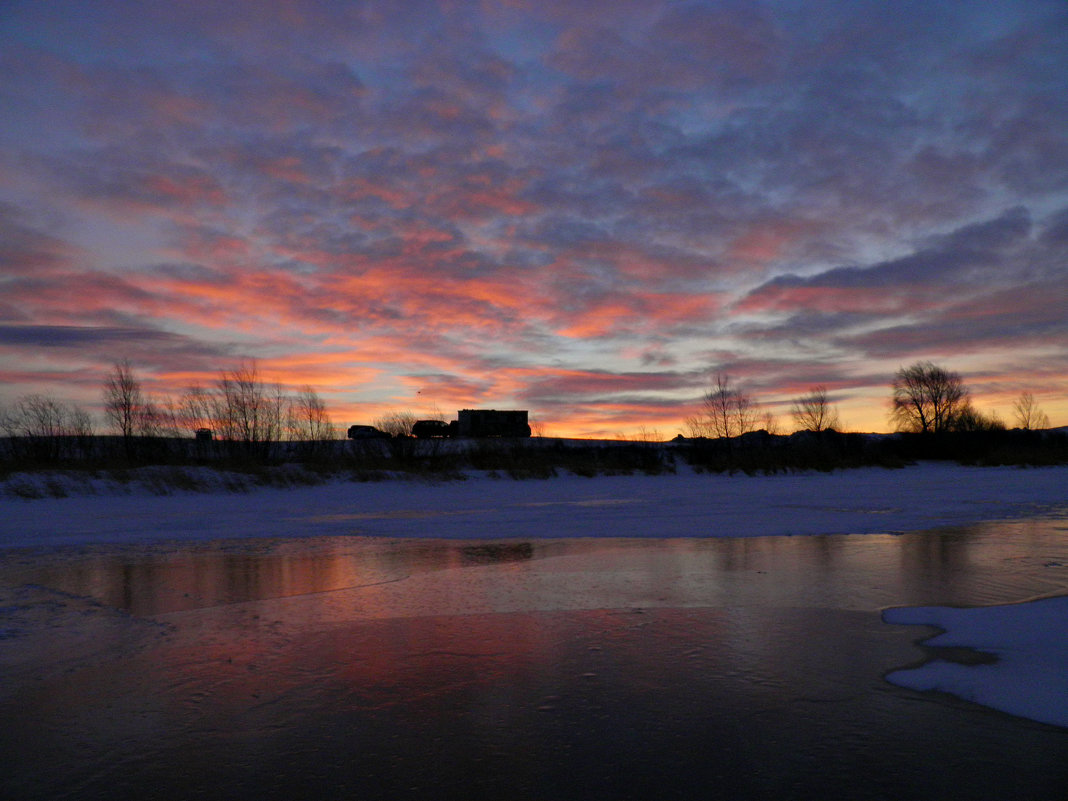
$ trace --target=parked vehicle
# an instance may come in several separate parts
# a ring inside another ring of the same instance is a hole
[[[458,411],[458,419],[456,423],[456,435],[463,437],[531,437],[531,431],[528,421],[528,412],[524,410],[476,410],[466,409]]]
[[[386,432],[380,430],[371,425],[353,425],[348,428],[347,435],[349,439],[389,439],[390,435]]]
[[[527,410],[478,410],[467,409],[458,411],[456,420],[448,422],[440,420],[417,420],[412,427],[412,435],[420,439],[453,437],[472,438],[511,437],[531,437]]]
[[[412,435],[420,439],[440,437],[448,437],[451,435],[450,424],[441,420],[417,420],[412,427]]]

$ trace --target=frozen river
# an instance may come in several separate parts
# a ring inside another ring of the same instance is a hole
[[[966,648],[934,649],[919,644],[933,629],[884,623],[883,610],[901,606],[988,606],[1068,594],[1068,523],[1063,514],[894,535],[723,538],[436,540],[348,537],[229,540],[7,549],[0,564],[0,797],[16,799],[165,798],[249,799],[356,798],[665,799],[669,798],[1060,799],[1068,792],[1068,729],[1016,717],[948,695],[895,687],[885,676],[937,656],[981,668],[984,660]]]

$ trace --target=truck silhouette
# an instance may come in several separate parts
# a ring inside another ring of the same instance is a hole
[[[462,437],[531,437],[531,431],[528,421],[528,412],[524,410],[478,410],[467,409],[457,411],[456,435]]]
[[[480,438],[499,437],[531,437],[531,430],[528,420],[528,410],[478,410],[466,409],[457,411],[457,420],[449,422],[438,420],[419,420],[412,426],[412,434],[418,438],[451,437]]]

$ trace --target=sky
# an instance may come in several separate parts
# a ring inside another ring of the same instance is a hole
[[[316,388],[337,424],[368,423],[392,410],[450,417],[460,408],[527,408],[543,433],[560,436],[676,435],[718,373],[727,374],[790,431],[790,401],[823,384],[848,430],[888,431],[889,384],[896,369],[923,359],[961,373],[978,408],[1012,422],[1012,401],[1030,391],[1055,426],[1068,424],[1068,9],[1063,0],[1004,2],[599,1],[399,2],[7,2],[0,7],[0,406],[39,392],[100,414],[102,382],[114,362],[127,358],[150,393],[175,396],[253,358],[265,380]]]

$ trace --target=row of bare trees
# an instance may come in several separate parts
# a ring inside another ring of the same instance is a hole
[[[893,379],[890,418],[898,430],[922,433],[994,430],[1006,428],[996,413],[983,413],[974,407],[968,390],[959,374],[929,362],[918,362],[898,370]],[[686,420],[687,433],[692,437],[730,438],[762,429],[774,434],[779,432],[775,418],[724,373],[717,373],[709,390],[703,395],[700,412]],[[796,430],[817,432],[840,429],[840,415],[830,398],[826,387],[819,384],[791,403],[791,414]],[[1012,405],[1016,427],[1026,430],[1043,429],[1049,427],[1049,417],[1040,409],[1031,392],[1023,392]]]
[[[892,383],[891,418],[899,430],[921,433],[940,433],[952,431],[979,431],[1000,430],[1007,428],[996,413],[984,413],[973,406],[969,391],[960,374],[928,361],[921,361],[898,370]],[[1049,418],[1038,405],[1031,392],[1025,391],[1013,402],[1014,422],[1018,428],[1025,430],[1043,429],[1049,427]]]
[[[700,413],[685,420],[688,434],[692,437],[731,438],[755,431],[763,430],[773,434],[779,433],[779,426],[771,411],[763,410],[750,394],[741,389],[726,373],[716,373],[711,388],[703,395]],[[815,386],[804,396],[793,401],[791,413],[797,429],[818,432],[840,427],[839,411],[832,405],[825,386]]]
[[[312,443],[335,439],[335,431],[324,402],[313,388],[305,386],[292,396],[278,383],[269,383],[263,380],[254,361],[245,361],[233,369],[222,371],[213,387],[191,386],[176,400],[171,398],[153,399],[144,389],[127,360],[113,365],[104,383],[103,404],[108,423],[130,444],[138,437],[173,436],[210,430],[214,438],[244,444],[250,449],[259,449],[284,440]]]
[[[102,398],[107,431],[119,433],[127,458],[143,455],[151,440],[188,436],[209,430],[211,439],[221,440],[251,456],[266,457],[277,442],[298,442],[306,450],[336,438],[336,432],[323,400],[309,385],[291,394],[280,384],[263,381],[255,361],[244,361],[233,369],[222,371],[212,386],[193,385],[177,397],[150,395],[128,361],[115,362],[103,381]],[[23,396],[0,412],[0,433],[9,438],[6,450],[33,461],[53,462],[90,453],[95,428],[88,413],[78,407],[37,394]]]
[[[86,450],[93,433],[91,417],[82,409],[39,394],[30,394],[17,399],[10,407],[0,410],[0,432],[20,444],[20,455],[34,461],[54,462],[80,455]]]

